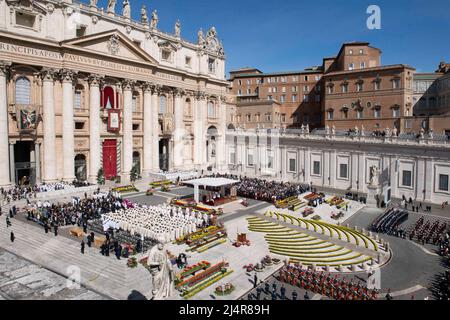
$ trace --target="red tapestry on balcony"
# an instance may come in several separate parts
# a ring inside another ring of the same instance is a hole
[[[102,108],[111,109],[115,109],[115,96],[113,88],[109,86],[106,86],[102,91],[101,100],[101,104]]]

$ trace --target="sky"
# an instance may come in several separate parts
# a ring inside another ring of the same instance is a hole
[[[133,19],[139,20],[141,5],[146,4],[149,18],[155,8],[158,12],[159,20],[158,29],[166,32],[173,33],[175,21],[180,18],[182,29],[181,34],[184,39],[196,42],[198,29],[202,28],[206,32],[211,26],[215,26],[219,37],[223,42],[227,60],[226,65],[227,72],[244,67],[255,67],[264,72],[274,72],[300,70],[310,66],[322,64],[322,58],[336,55],[343,42],[356,41],[365,41],[382,50],[382,64],[392,64],[403,63],[415,67],[418,72],[435,72],[440,61],[450,62],[450,0],[444,0],[270,0],[130,0]],[[378,5],[381,11],[381,30],[368,30],[366,22],[370,15],[366,12],[369,5]],[[122,0],[117,0],[116,12],[122,13]],[[98,0],[98,6],[106,8],[107,0]],[[90,0],[81,0],[88,4]]]

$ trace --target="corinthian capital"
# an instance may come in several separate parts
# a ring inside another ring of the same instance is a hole
[[[59,74],[62,82],[73,82],[77,75],[77,72],[69,69],[62,69]]]
[[[103,79],[105,78],[101,75],[97,74],[91,74],[90,76],[89,74],[88,81],[90,86],[101,86],[103,83]]]
[[[181,88],[174,88],[173,91],[174,96],[177,97],[181,97],[185,95],[185,91]]]
[[[10,67],[12,63],[8,61],[0,61],[0,75],[5,76],[9,75]]]
[[[149,93],[149,92],[152,93],[154,89],[155,84],[151,82],[145,82],[142,84],[142,88],[144,92]]]
[[[54,81],[58,74],[58,72],[56,69],[50,68],[46,68],[46,67],[42,69],[40,75],[44,82],[45,81]]]
[[[127,79],[126,79],[122,81],[122,86],[123,90],[128,91],[134,90],[133,89],[135,85],[135,81]]]
[[[202,91],[198,91],[197,94],[197,99],[200,100],[206,100],[208,97],[207,93]]]

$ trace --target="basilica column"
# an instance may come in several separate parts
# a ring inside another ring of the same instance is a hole
[[[145,83],[143,86],[143,114],[144,118],[143,127],[143,131],[144,135],[143,140],[143,174],[147,176],[151,172],[153,168],[152,148],[153,138],[153,121],[157,121],[156,120],[152,113],[152,83]]]
[[[223,170],[226,166],[226,156],[225,158],[226,150],[226,97],[221,95],[219,102],[219,135],[218,144],[216,145],[218,162],[218,170]]]
[[[55,70],[46,68],[43,69],[41,74],[43,81],[43,134],[44,138],[43,142],[44,152],[44,175],[43,182],[53,182],[57,181],[56,147],[55,117],[54,96],[54,86]]]
[[[207,107],[207,97],[206,93],[202,92],[198,92],[196,106],[195,110],[194,131],[194,163],[196,168],[199,169],[205,164],[205,160],[206,154],[205,150],[206,146],[206,132],[204,129],[207,119],[207,113],[205,112]]]
[[[10,174],[11,182],[12,184],[16,184],[16,177],[15,158],[15,152],[14,154],[15,146],[16,141],[14,141],[9,144],[9,156]]]
[[[35,144],[35,169],[36,183],[41,183],[41,165],[40,156],[41,158],[40,151],[40,142],[36,141]]]
[[[10,180],[9,163],[9,157],[8,150],[9,146],[8,119],[7,92],[7,79],[10,63],[8,62],[0,61],[0,187],[4,187],[10,185],[12,178],[12,176]]]
[[[133,115],[132,110],[132,96],[133,92],[134,82],[126,79],[123,83],[123,94],[124,98],[123,115],[123,170],[122,174],[128,181],[133,164],[133,146],[132,123],[132,119]]]
[[[74,119],[73,102],[74,98],[73,95],[73,83],[75,74],[72,70],[63,69],[61,72],[61,76],[63,91],[63,103],[62,107],[63,123],[62,131],[63,141],[63,179],[66,181],[72,181],[75,179],[74,164],[74,159],[75,155],[74,148]]]
[[[177,88],[174,91],[174,125],[175,131],[174,129],[173,155],[174,165],[175,169],[182,167],[184,163],[184,154],[183,137],[185,132],[184,128],[183,117],[184,116],[182,98],[185,92],[181,89]]]
[[[158,172],[160,168],[159,157],[159,132],[160,132],[158,116],[159,112],[159,108],[158,99],[161,88],[159,85],[153,87],[151,99],[151,115],[153,119],[152,124],[153,129],[152,132],[152,155],[153,171]]]
[[[89,77],[90,95],[90,103],[89,126],[89,130],[90,136],[89,140],[90,144],[89,161],[89,182],[96,184],[97,182],[97,175],[100,168],[101,163],[100,156],[100,149],[101,145],[100,138],[100,95],[101,77],[98,75],[92,75]]]

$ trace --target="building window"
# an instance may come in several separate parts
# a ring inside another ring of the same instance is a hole
[[[362,92],[363,90],[363,84],[362,82],[358,82],[356,86],[357,92]]]
[[[75,129],[78,130],[83,130],[85,125],[85,123],[83,122],[75,122]]]
[[[313,161],[313,174],[316,175],[320,175],[320,171],[321,169],[320,165],[320,161]]]
[[[238,89],[238,95],[241,96],[242,94],[242,89]]]
[[[134,113],[138,111],[137,108],[137,96],[133,96],[132,99],[132,112]]]
[[[327,88],[328,94],[333,94],[334,90],[333,86],[329,86],[327,87],[328,89]]]
[[[354,70],[354,63],[350,63],[349,66],[349,70]]]
[[[286,93],[286,87],[282,87],[282,92],[285,93]]]
[[[359,109],[361,110],[358,110],[356,111],[357,119],[362,119],[363,117],[363,110]]]
[[[349,55],[353,55],[353,50],[351,48],[349,51]]]
[[[273,100],[273,96],[272,95],[268,95],[268,100]]]
[[[374,90],[377,91],[381,89],[381,81],[376,81],[374,84]]]
[[[408,187],[412,187],[412,172],[408,170],[403,170],[402,173],[402,185]]]
[[[360,64],[360,68],[363,69],[364,69],[366,65],[365,66],[365,62],[361,62]]]
[[[320,76],[318,75],[315,76],[315,81],[319,81],[320,80]]]
[[[253,153],[248,150],[247,153],[247,164],[248,166],[252,166],[254,165],[253,160]]]
[[[394,118],[398,118],[400,115],[400,110],[397,106],[396,108],[393,108],[392,111],[392,115]]]
[[[161,54],[161,59],[164,61],[170,62],[171,60],[172,52],[169,50],[162,49]]]
[[[392,81],[393,89],[399,89],[400,87],[400,79],[395,79]]]
[[[348,165],[345,163],[341,163],[339,166],[339,177],[343,179],[347,179],[348,177]]]
[[[281,114],[281,122],[284,122],[282,123],[286,122],[286,114]]]
[[[342,89],[342,93],[348,93],[348,84],[342,84],[341,87]]]
[[[36,17],[35,15],[28,14],[20,12],[16,12],[16,24],[21,26],[30,28],[34,28]]]
[[[269,169],[273,169],[273,156],[271,152],[269,150],[267,157],[267,168]]]
[[[82,37],[86,35],[86,28],[87,30],[86,26],[78,25],[77,24],[76,33],[76,37]]]
[[[304,102],[309,102],[309,96],[307,95],[303,95],[303,98]]]
[[[376,118],[380,118],[381,116],[381,112],[380,108],[376,108],[375,110],[374,108],[374,117]]]
[[[348,108],[345,107],[345,104],[342,110],[342,116],[344,119],[348,119]]]
[[[208,61],[208,69],[209,73],[215,73],[216,67],[215,69],[216,61],[216,60],[212,58],[209,58]]]
[[[133,132],[134,131],[138,131],[140,126],[138,125],[140,124],[133,124],[132,127]]]
[[[269,113],[267,113],[266,116],[266,120],[267,122],[271,122],[272,120],[272,115]]]
[[[31,96],[30,98],[31,92],[31,85],[29,79],[25,77],[20,77],[16,80],[15,87],[15,103],[18,105],[28,105],[30,104]]]
[[[76,89],[74,95],[74,108],[79,109],[81,108],[82,91]]]
[[[251,90],[249,87],[247,90],[247,95],[251,95]]]
[[[248,79],[247,81],[247,85],[251,85],[251,79]]]
[[[359,52],[361,55],[365,52],[364,51],[363,49],[360,49]]]
[[[328,110],[327,112],[327,116],[328,120],[332,120],[334,116],[334,111],[332,110]]]
[[[309,92],[309,86],[304,86],[303,91],[305,92]]]
[[[297,102],[297,101],[298,97],[297,99],[297,94],[293,94],[292,97],[292,102]]]
[[[208,117],[211,118],[215,117],[215,108],[214,103],[210,101],[209,103],[208,101]]]
[[[449,191],[449,175],[441,174],[439,176],[439,191]]]
[[[241,86],[242,86],[242,81],[240,80],[238,80],[238,85]]]
[[[190,68],[191,66],[192,58],[188,56],[186,56],[185,59],[185,66]]]
[[[304,76],[304,81],[308,81],[308,76]]]
[[[162,96],[161,94],[160,99],[159,114],[164,114],[166,113],[167,103],[167,97],[163,95]]]
[[[246,120],[247,122],[251,122],[251,114],[247,114],[246,116]]]
[[[286,98],[286,96],[285,95],[281,95],[280,98],[280,102],[283,103],[285,102]]]
[[[296,160],[295,158],[291,158],[290,160],[289,158],[289,171],[292,172],[296,172]]]
[[[229,156],[229,163],[231,164],[235,164],[236,162],[236,155],[235,150],[231,150]]]

